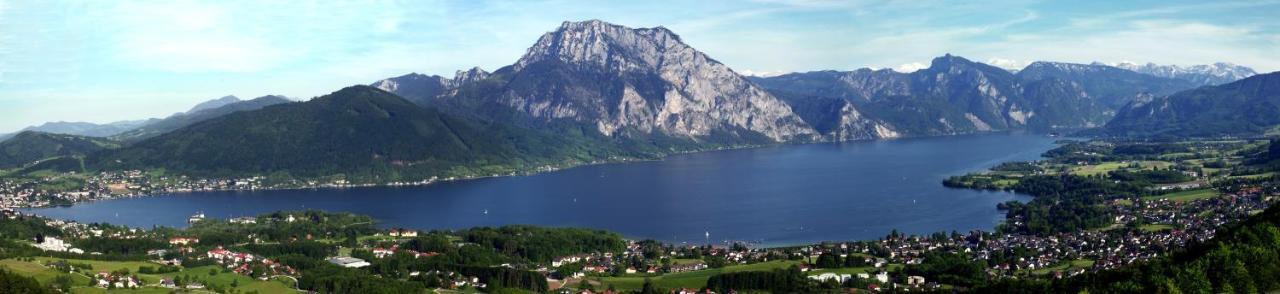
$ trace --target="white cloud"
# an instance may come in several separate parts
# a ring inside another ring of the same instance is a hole
[[[928,68],[928,65],[918,62],[914,62],[910,63],[902,64],[892,70],[903,73],[909,73],[917,71],[923,69]]]
[[[1009,59],[997,58],[990,58],[984,63],[994,66],[1002,68],[1008,70],[1020,70],[1026,67],[1030,62],[1026,61]]]
[[[779,71],[758,71],[747,69],[748,70],[743,70],[738,73],[745,76],[766,77],[772,77],[786,74],[789,72]]]

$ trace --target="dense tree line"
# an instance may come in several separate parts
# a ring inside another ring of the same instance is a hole
[[[91,237],[74,241],[76,246],[88,252],[100,252],[106,254],[133,255],[145,255],[148,250],[166,248],[170,247],[167,243],[163,241],[151,238],[143,238],[129,239],[98,237]]]
[[[706,288],[721,293],[730,293],[736,291],[768,291],[774,293],[804,293],[811,292],[814,286],[812,281],[805,276],[798,267],[793,266],[787,269],[779,269],[771,271],[750,271],[715,274],[708,279]]]
[[[991,170],[996,171],[1023,172],[1033,172],[1038,171],[1041,169],[1033,163],[1024,161],[1014,161],[1012,162],[1005,162],[1001,163],[996,166],[991,168]]]
[[[1165,184],[1187,182],[1195,179],[1194,178],[1182,172],[1178,171],[1165,169],[1166,170],[1147,170],[1137,171],[1119,170],[1108,172],[1108,177],[1114,180],[1121,181],[1132,182],[1138,184]]]
[[[244,250],[271,258],[287,255],[299,255],[315,259],[323,259],[336,253],[336,247],[332,245],[324,243],[312,241],[298,241],[294,242],[284,242],[276,244],[249,244],[242,246]]]
[[[921,263],[904,267],[902,273],[908,275],[915,275],[929,277],[934,281],[944,284],[967,287],[985,284],[987,279],[986,269],[987,265],[981,262],[975,261],[966,254],[958,253],[930,252],[925,255]]]
[[[38,237],[49,236],[57,236],[61,234],[59,229],[46,225],[43,219],[23,216],[10,219],[0,219],[0,238],[7,239],[34,240]]]
[[[341,239],[364,235],[371,235],[378,232],[373,219],[367,216],[344,213],[331,213],[320,211],[308,210],[306,211],[280,211],[258,217],[255,224],[236,224],[221,220],[208,219],[195,223],[188,229],[181,231],[167,229],[157,230],[168,235],[199,238],[202,245],[214,245],[244,243],[251,241],[248,236],[254,236],[264,241],[290,242],[312,238],[322,238]]]
[[[326,265],[303,273],[299,279],[298,285],[301,289],[305,289],[319,293],[385,293],[389,294],[410,293],[419,293],[425,290],[421,283],[394,280],[376,277],[361,270],[344,268],[331,265]]]
[[[626,244],[618,234],[597,230],[566,228],[542,228],[530,226],[507,226],[498,228],[474,228],[457,233],[467,242],[478,244],[485,247],[492,248],[504,254],[516,256],[537,262],[547,262],[557,257],[581,253],[600,252],[619,252],[625,248]]]

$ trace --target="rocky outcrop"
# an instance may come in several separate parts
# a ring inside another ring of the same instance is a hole
[[[703,141],[725,136],[742,139],[762,137],[772,141],[810,140],[817,138],[814,129],[793,112],[789,106],[717,61],[683,43],[677,35],[663,27],[634,29],[595,20],[580,22],[566,22],[556,30],[545,34],[514,64],[497,72],[505,83],[500,89],[486,88],[476,90],[496,92],[482,95],[463,93],[459,95],[482,96],[537,120],[566,120],[589,125],[602,134],[609,136],[634,136],[659,135]]]

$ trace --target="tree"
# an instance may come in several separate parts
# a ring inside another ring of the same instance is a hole
[[[866,262],[863,258],[850,254],[845,258],[843,263],[844,267],[859,267],[866,266]]]
[[[70,293],[72,281],[71,277],[67,275],[60,275],[53,280],[52,284],[63,293]]]
[[[817,261],[815,265],[820,268],[838,268],[842,266],[843,262],[837,254],[830,252],[824,252],[819,256]]]
[[[655,294],[660,293],[654,287],[651,282],[650,278],[646,277],[642,286],[642,288],[640,292],[642,294]]]

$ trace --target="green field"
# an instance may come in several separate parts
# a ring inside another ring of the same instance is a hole
[[[1105,162],[1095,165],[1088,165],[1071,167],[1070,171],[1072,174],[1090,176],[1108,173],[1112,171],[1130,168],[1130,163],[1126,162]],[[1166,161],[1139,161],[1136,169],[1149,170],[1158,168],[1162,169],[1172,167],[1174,163]]]
[[[42,265],[47,261],[65,260],[70,263],[87,264],[93,266],[89,273],[108,272],[122,269],[126,269],[135,274],[140,266],[158,266],[154,263],[134,261],[107,261],[64,259],[37,257],[34,262],[19,261],[15,259],[0,260],[0,266],[20,274],[34,277],[43,284],[47,284],[58,276],[63,275],[68,275],[72,277],[72,293],[171,293],[171,289],[161,288],[157,286],[144,287],[137,289],[114,289],[110,290],[92,287],[87,287],[90,277],[78,273],[70,274],[60,272]],[[181,275],[195,276],[206,285],[215,285],[229,288],[233,280],[240,285],[234,289],[244,292],[257,291],[261,293],[294,293],[292,280],[282,278],[277,280],[261,281],[245,276],[229,272],[224,273],[215,265],[185,269],[178,272],[162,274],[137,274],[144,284],[153,285],[158,283],[161,278],[171,278]],[[208,275],[211,269],[215,269],[216,275]]]
[[[788,268],[794,265],[799,265],[800,261],[771,261],[761,263],[727,266],[722,268],[667,274],[648,278],[660,288],[670,289],[689,288],[697,289],[703,287],[711,276],[722,273],[749,271],[765,271]],[[619,290],[637,290],[642,288],[645,277],[634,276],[632,277],[602,277],[589,279],[599,282],[598,289],[612,285]]]
[[[1129,166],[1125,163],[1117,162],[1106,162],[1095,165],[1089,165],[1073,167],[1070,173],[1077,175],[1085,175],[1089,176],[1107,173],[1116,170]]]
[[[1229,178],[1236,179],[1255,179],[1269,177],[1273,176],[1277,173],[1273,172],[1265,172],[1267,173],[1263,173],[1250,175],[1230,176]]]
[[[1034,270],[1032,272],[1033,274],[1042,275],[1054,272],[1055,271],[1062,271],[1081,268],[1086,269],[1091,268],[1095,262],[1093,260],[1083,259],[1079,259],[1066,262],[1060,263],[1053,266]]]
[[[1219,194],[1216,190],[1210,189],[1199,189],[1195,190],[1191,190],[1172,193],[1162,195],[1148,196],[1142,198],[1147,199],[1167,199],[1176,202],[1186,202],[1203,199],[1206,199],[1219,196]]]
[[[865,267],[847,268],[825,269],[816,269],[809,272],[808,275],[816,275],[825,273],[848,274],[869,273],[876,272],[880,269],[870,266]],[[900,264],[888,264],[883,268],[887,271],[895,271],[904,267]]]
[[[1139,226],[1139,230],[1150,232],[1156,232],[1170,230],[1174,228],[1172,225],[1164,224],[1144,224]]]

